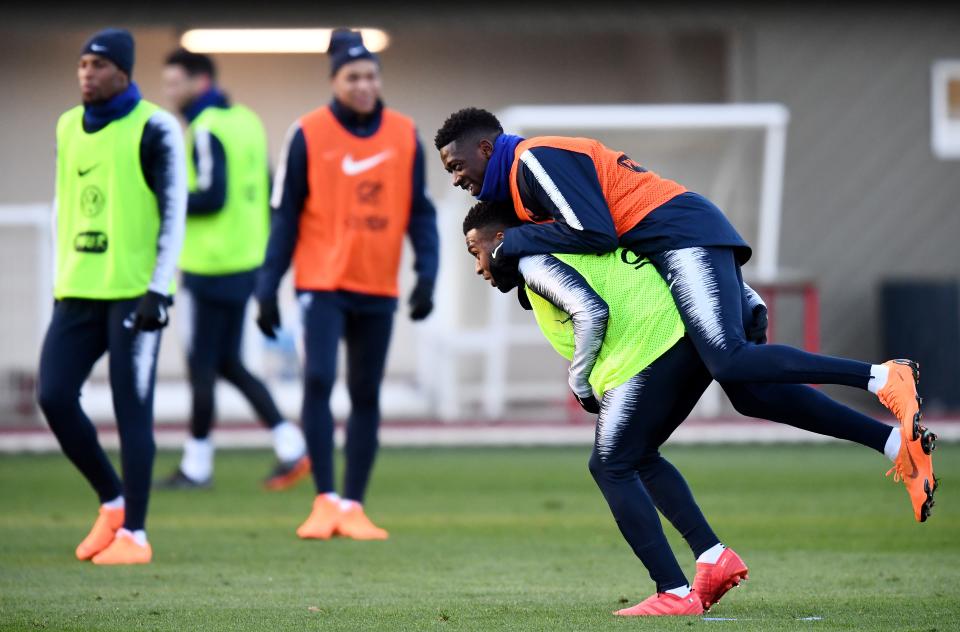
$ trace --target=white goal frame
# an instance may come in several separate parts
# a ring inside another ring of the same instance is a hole
[[[773,282],[777,279],[787,130],[790,117],[788,107],[778,103],[738,103],[732,104],[600,105],[520,105],[508,107],[497,114],[508,133],[521,133],[526,129],[549,130],[561,134],[567,130],[760,130],[763,135],[758,221],[753,278],[759,282]],[[500,294],[493,299],[489,320],[485,327],[466,329],[455,322],[455,310],[443,307],[455,301],[461,280],[441,272],[441,282],[438,286],[438,314],[421,358],[420,381],[430,385],[439,418],[449,420],[463,418],[466,404],[480,392],[479,403],[484,416],[491,419],[503,418],[512,391],[545,389],[543,383],[515,384],[507,381],[507,355],[510,348],[537,343],[540,337],[535,325],[523,326],[509,325],[507,316],[513,301]],[[445,235],[442,262],[448,262],[453,257],[463,257],[462,246],[456,239],[464,211],[462,198],[450,194],[441,205],[441,232]],[[457,362],[467,353],[481,355],[485,362],[480,388],[462,389],[456,377]],[[719,391],[713,387],[697,409],[702,416],[716,416],[721,408]]]

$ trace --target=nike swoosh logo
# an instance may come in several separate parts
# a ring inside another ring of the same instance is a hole
[[[99,52],[106,51],[109,49],[105,46],[104,46],[97,44],[91,44],[91,50]]]
[[[371,169],[389,158],[393,154],[392,150],[386,150],[375,155],[355,162],[350,154],[345,155],[342,161],[342,169],[345,174],[349,176],[357,175]]]
[[[99,166],[99,163],[98,163],[86,169],[84,169],[78,168],[78,176],[83,177],[89,173],[98,166]]]
[[[491,254],[491,258],[496,259],[501,248],[503,242],[501,241],[492,252]]]

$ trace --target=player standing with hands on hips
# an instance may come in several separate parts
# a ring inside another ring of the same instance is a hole
[[[192,396],[190,432],[179,468],[160,485],[171,490],[207,487],[212,482],[214,445],[210,438],[215,412],[215,386],[218,375],[234,385],[254,408],[260,420],[271,430],[278,463],[264,483],[268,489],[285,489],[310,472],[305,443],[300,429],[282,416],[265,385],[244,367],[241,351],[247,303],[253,291],[257,271],[263,260],[269,229],[269,175],[266,134],[257,115],[243,105],[232,104],[215,83],[216,69],[209,56],[179,49],[168,55],[163,73],[164,90],[170,103],[179,110],[188,123],[186,142],[188,154],[188,196],[186,234],[180,261],[186,317],[186,346]]]
[[[126,30],[108,29],[95,34],[82,49],[77,71],[83,104],[61,115],[57,127],[55,308],[41,351],[38,385],[38,402],[64,453],[92,485],[100,500],[99,516],[87,537],[76,548],[76,558],[102,565],[150,563],[153,553],[144,530],[155,449],[153,433],[153,398],[160,331],[167,324],[173,278],[183,239],[187,191],[184,147],[176,118],[142,98],[131,77],[134,61],[134,40]],[[80,406],[80,389],[102,354],[109,353],[109,374],[121,450],[122,483],[97,439],[96,430]]]
[[[292,261],[304,328],[305,377],[302,419],[317,493],[311,514],[296,532],[303,539],[329,539],[333,534],[362,540],[387,538],[388,533],[368,520],[362,505],[378,446],[379,395],[398,297],[398,275],[404,235],[408,235],[414,248],[417,283],[409,299],[411,319],[422,320],[432,311],[432,296],[439,258],[435,208],[425,192],[423,151],[412,120],[382,104],[380,60],[364,46],[360,33],[339,29],[332,34],[330,48],[333,101],[297,119],[289,131],[277,170],[272,201],[274,212],[266,258],[257,281],[256,296],[260,306],[258,325],[271,338],[280,324],[277,296],[280,281]],[[347,384],[352,407],[346,430],[346,466],[342,499],[335,491],[333,467],[334,427],[329,398],[336,378],[337,349],[341,338],[346,342]]]

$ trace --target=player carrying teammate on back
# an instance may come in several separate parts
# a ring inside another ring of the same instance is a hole
[[[503,291],[519,286],[519,295],[533,311],[542,333],[559,353],[570,360],[569,384],[587,412],[599,413],[590,469],[610,508],[623,535],[656,584],[656,594],[637,605],[615,613],[622,616],[695,615],[717,603],[728,590],[747,577],[747,564],[732,550],[724,547],[705,519],[681,474],[659,454],[658,448],[686,418],[712,379],[686,333],[667,286],[648,260],[624,248],[604,255],[539,255],[520,258],[518,269],[494,282],[490,274],[490,256],[508,228],[521,224],[509,204],[479,202],[468,213],[462,225],[468,252],[476,258],[475,271]],[[732,383],[721,385],[738,411],[752,417],[761,411],[774,421],[865,445],[895,460],[901,432],[833,401],[808,386],[790,384]],[[657,508],[684,537],[697,560],[697,572],[691,589],[661,529]],[[744,311],[743,326],[748,333],[748,344],[761,344],[765,336],[765,308]]]
[[[610,149],[593,139],[549,136],[526,139],[505,133],[493,113],[469,107],[451,115],[436,134],[435,143],[445,168],[453,177],[453,184],[484,201],[510,202],[524,225],[507,229],[493,254],[490,271],[494,279],[515,269],[520,256],[556,253],[605,253],[622,246],[647,256],[668,285],[692,342],[713,378],[722,383],[757,382],[796,384],[839,384],[870,390],[898,417],[901,429],[901,448],[890,473],[906,484],[917,520],[923,522],[929,514],[937,485],[930,456],[936,437],[921,425],[920,399],[917,392],[918,365],[909,360],[892,360],[878,365],[809,353],[784,345],[749,345],[743,327],[743,307],[746,302],[740,266],[748,260],[752,251],[722,213],[711,201],[647,170],[622,153]]]

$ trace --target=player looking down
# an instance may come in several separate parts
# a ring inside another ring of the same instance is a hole
[[[480,202],[469,211],[462,225],[468,252],[476,258],[476,272],[502,291],[517,288],[533,311],[541,331],[559,353],[570,360],[569,384],[587,412],[598,412],[594,448],[588,465],[623,535],[656,584],[656,594],[636,606],[616,612],[621,615],[698,614],[714,605],[727,591],[747,577],[747,566],[735,552],[724,547],[705,519],[680,473],[657,452],[659,447],[685,419],[713,379],[690,340],[667,286],[648,260],[624,248],[604,255],[538,255],[522,257],[513,271],[501,269],[499,281],[489,272],[493,254],[508,229],[521,224],[509,204]],[[721,383],[737,411],[861,444],[895,459],[899,452],[900,431],[834,402],[811,387],[790,384]],[[697,573],[691,589],[663,534],[656,509],[683,535],[697,560]],[[764,337],[764,308],[744,312],[743,328],[751,333],[753,346]]]
[[[305,371],[302,417],[317,495],[310,515],[296,532],[303,539],[326,539],[336,535],[365,540],[386,538],[389,534],[369,521],[362,505],[377,451],[380,418],[379,395],[398,298],[398,276],[404,237],[408,235],[414,247],[417,282],[409,300],[411,319],[422,320],[431,313],[433,289],[439,262],[436,212],[425,191],[423,152],[412,120],[382,103],[379,59],[364,46],[359,32],[336,30],[330,44],[333,101],[297,119],[290,130],[275,178],[273,197],[274,212],[265,262],[260,272],[255,293],[260,307],[258,326],[270,337],[281,322],[276,300],[279,284],[292,260],[304,331]],[[333,467],[334,429],[330,398],[337,373],[337,353],[341,338],[346,342],[347,385],[352,409],[346,426],[346,467],[342,499],[335,491]]]
[[[668,285],[690,339],[713,378],[722,383],[839,384],[870,390],[900,420],[901,442],[891,473],[906,484],[918,522],[928,518],[937,484],[930,455],[937,437],[921,425],[918,364],[908,360],[894,360],[878,364],[814,354],[783,345],[749,345],[743,325],[743,308],[748,296],[739,267],[749,259],[751,250],[720,210],[707,199],[645,169],[623,153],[612,150],[593,139],[550,136],[526,139],[505,133],[494,115],[483,109],[467,108],[451,114],[436,134],[435,145],[455,187],[463,188],[482,201],[509,202],[523,225],[507,228],[491,254],[490,273],[502,291],[509,285],[501,282],[524,256],[557,253],[608,253],[621,246],[646,256]]]

